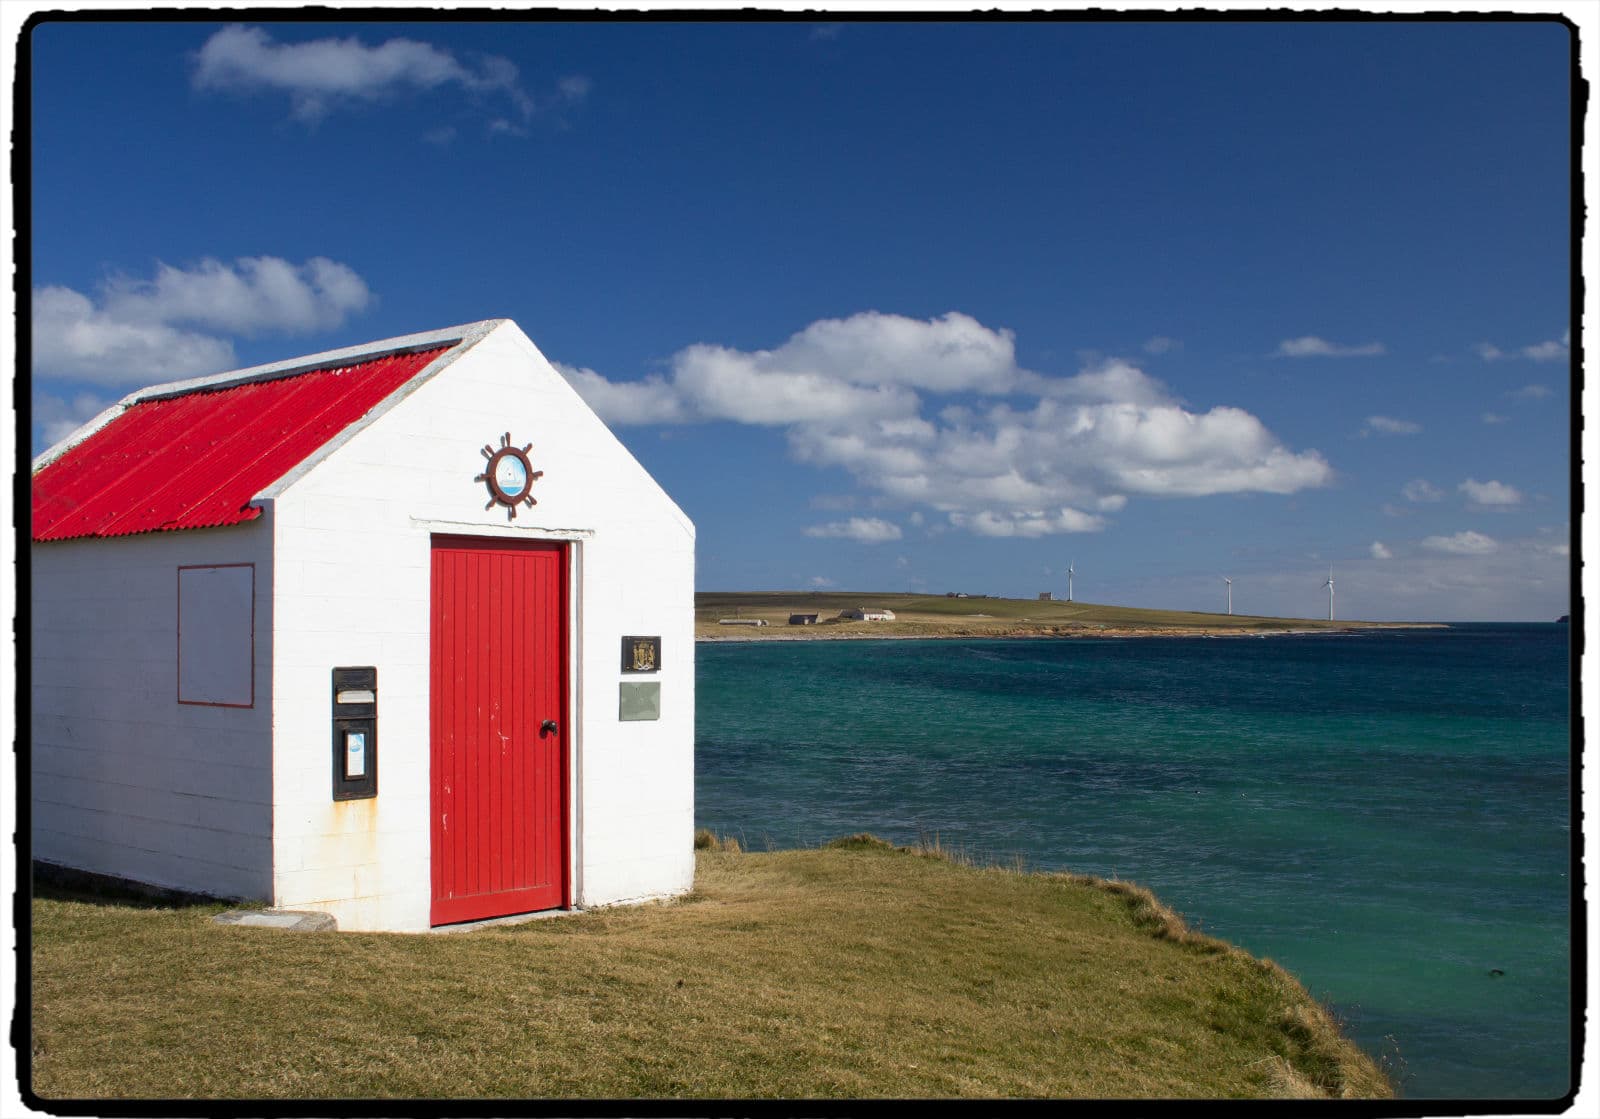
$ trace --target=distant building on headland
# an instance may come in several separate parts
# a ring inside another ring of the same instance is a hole
[[[1053,601],[1053,592],[1046,591],[1039,593],[1038,598],[1039,601]]]
[[[725,618],[719,620],[719,625],[752,626],[768,626],[768,620],[756,618]]]
[[[839,617],[843,619],[869,621],[895,621],[895,614],[889,609],[854,607],[841,612]]]
[[[815,613],[805,614],[801,613],[791,614],[788,620],[788,625],[812,625],[817,624],[819,615]]]

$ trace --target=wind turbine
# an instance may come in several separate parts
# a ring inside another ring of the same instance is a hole
[[[1231,586],[1232,582],[1231,578],[1225,577],[1224,581],[1227,586],[1227,614],[1231,616],[1232,612],[1231,599]]]
[[[1329,622],[1334,620],[1334,597],[1335,595],[1332,565],[1330,564],[1329,576],[1325,584],[1329,597],[1328,618]]]
[[[1073,589],[1074,561],[1069,561],[1069,570],[1068,568],[1069,583],[1067,600],[1069,603],[1073,601]]]

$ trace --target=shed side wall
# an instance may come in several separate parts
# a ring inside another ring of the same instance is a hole
[[[33,856],[41,860],[157,885],[229,897],[269,899],[272,887],[271,695],[272,561],[268,526],[261,521],[236,527],[41,544],[32,547],[31,632],[31,771]],[[253,706],[187,705],[178,701],[178,569],[185,566],[254,564]]]

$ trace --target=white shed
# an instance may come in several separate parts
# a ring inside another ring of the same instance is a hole
[[[492,320],[134,392],[33,462],[31,577],[32,846],[35,859],[160,886],[331,913],[343,929],[412,930],[501,915],[644,900],[688,892],[693,881],[693,525],[511,320]]]

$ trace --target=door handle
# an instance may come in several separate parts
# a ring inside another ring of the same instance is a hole
[[[547,719],[541,722],[539,733],[542,738],[547,734],[559,734],[559,728],[557,722],[552,719]]]

